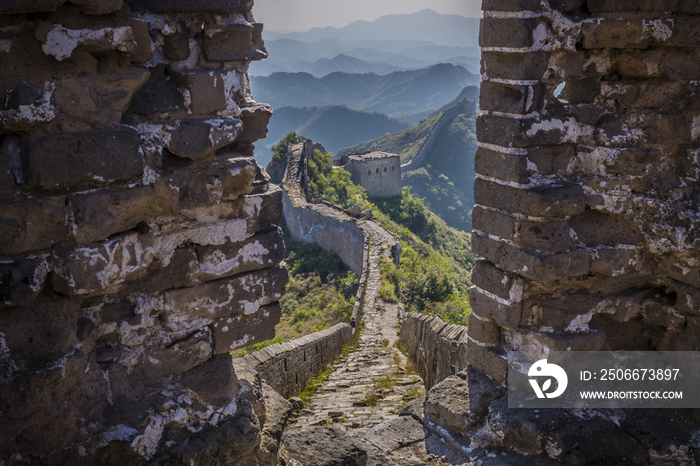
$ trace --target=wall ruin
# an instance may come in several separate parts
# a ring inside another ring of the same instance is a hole
[[[277,343],[262,349],[239,359],[234,359],[234,365],[237,375],[242,379],[253,380],[258,376],[286,399],[298,394],[305,387],[306,383],[340,355],[344,346],[352,342],[355,333],[348,323],[340,323],[330,328],[301,337],[287,342]]]
[[[281,194],[254,160],[252,143],[266,134],[271,107],[253,101],[247,80],[247,63],[267,56],[261,37],[262,25],[254,22],[251,0],[189,2],[137,0],[74,0],[5,2],[0,5],[0,341],[0,464],[213,464],[254,461],[264,415],[257,408],[256,394],[240,386],[228,351],[272,337],[281,311],[278,302],[287,280],[281,231],[273,224],[281,219]]]

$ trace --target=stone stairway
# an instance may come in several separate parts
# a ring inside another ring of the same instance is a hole
[[[363,320],[364,328],[361,333],[358,348],[334,364],[333,372],[323,385],[321,391],[300,413],[291,429],[302,429],[306,427],[334,423],[341,424],[360,437],[368,429],[383,422],[397,417],[399,409],[405,404],[404,396],[408,392],[424,392],[424,387],[418,373],[408,373],[406,357],[394,345],[399,340],[397,336],[399,305],[385,302],[379,297],[380,281],[379,261],[382,256],[391,259],[390,246],[394,241],[385,230],[373,222],[365,222],[362,227],[370,234],[369,263]]]
[[[363,316],[363,326],[358,347],[333,365],[333,371],[313,400],[290,419],[285,434],[305,438],[305,442],[313,445],[317,426],[333,426],[346,432],[368,455],[366,466],[443,465],[468,465],[471,461],[453,449],[416,419],[423,416],[410,416],[411,408],[421,411],[422,398],[406,406],[406,398],[426,391],[419,375],[411,370],[406,357],[396,348],[400,305],[384,302],[379,295],[381,283],[379,265],[380,257],[391,258],[391,246],[394,242],[389,233],[374,222],[364,222],[363,227],[370,236],[369,264]]]

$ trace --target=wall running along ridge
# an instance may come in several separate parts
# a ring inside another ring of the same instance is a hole
[[[250,94],[247,73],[248,62],[266,57],[259,24],[253,19],[251,0],[185,2],[176,0],[69,0],[39,1],[25,0],[0,3],[0,315],[0,463],[5,466],[27,464],[245,464],[255,462],[264,418],[258,393],[238,383],[229,351],[272,337],[280,315],[279,301],[287,281],[282,234],[273,224],[281,219],[281,194],[254,160],[252,143],[266,135],[271,107],[256,103]]]
[[[444,111],[415,155],[410,161],[401,166],[402,173],[418,169],[422,165],[431,149],[437,140],[438,136],[447,125],[451,123],[456,116],[463,113],[469,115],[476,113],[476,103],[465,99]]]

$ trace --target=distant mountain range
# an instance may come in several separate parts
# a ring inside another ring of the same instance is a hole
[[[270,148],[291,131],[296,132],[323,144],[327,151],[333,153],[343,147],[348,146],[393,132],[401,131],[411,126],[411,123],[392,119],[382,114],[354,110],[341,105],[331,105],[319,107],[295,107],[285,106],[276,108],[268,126],[268,133],[267,138],[256,143],[256,158],[261,165],[266,166],[272,158]]]
[[[438,45],[453,46],[478,47],[479,18],[468,18],[457,15],[441,14],[429,9],[425,9],[416,13],[383,16],[372,22],[358,20],[340,29],[331,27],[321,28],[314,28],[306,32],[280,33],[264,30],[264,36],[265,40],[274,40],[284,38],[308,42],[326,39],[355,40],[373,40],[377,41],[392,40],[411,40],[428,41]]]
[[[412,14],[384,16],[373,22],[357,21],[341,29],[331,28],[315,28],[305,33],[276,33],[264,29],[264,36],[269,55],[268,59],[250,64],[249,72],[250,76],[268,76],[274,72],[306,72],[318,77],[336,71],[352,73],[363,72],[373,72],[379,74],[387,74],[393,71],[424,68],[441,62],[461,65],[475,73],[479,72],[478,18],[467,18],[456,15],[442,15],[429,9]],[[340,55],[361,60],[368,63],[359,64],[342,57],[336,60]],[[328,60],[335,62],[329,65]]]
[[[466,86],[479,84],[480,76],[471,73],[463,67],[450,64],[438,64],[425,69],[410,71],[398,71],[385,76],[374,74],[364,74],[332,73],[321,78],[317,78],[307,73],[274,73],[268,77],[251,77],[250,81],[252,93],[258,101],[268,103],[275,108],[283,106],[310,106],[343,105],[360,110],[383,113],[397,119],[406,119],[417,123],[420,119],[449,102]]]

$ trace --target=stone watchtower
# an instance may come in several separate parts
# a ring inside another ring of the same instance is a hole
[[[399,155],[393,153],[381,151],[374,151],[361,154],[346,154],[341,157],[341,167],[350,172],[352,181],[364,187],[370,196],[383,197],[391,197],[400,196],[402,191],[401,172],[401,164]]]

